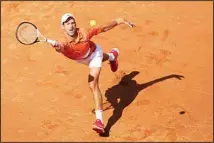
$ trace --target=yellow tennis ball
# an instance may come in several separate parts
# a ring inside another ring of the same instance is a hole
[[[90,20],[90,24],[92,27],[96,25],[96,21],[94,20]]]

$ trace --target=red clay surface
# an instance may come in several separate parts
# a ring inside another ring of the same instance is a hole
[[[1,92],[2,122],[1,129],[2,141],[103,141],[107,142],[112,141],[213,141],[213,40],[213,2],[207,2],[90,2],[26,2],[2,2],[1,16],[2,23],[1,28],[1,60],[2,72],[1,76],[2,82]],[[116,73],[112,73],[108,63],[104,63],[100,79],[100,86],[104,99],[104,121],[111,129],[108,137],[101,137],[92,130],[92,125],[95,120],[95,115],[91,112],[94,108],[94,102],[87,83],[88,67],[69,60],[58,53],[49,45],[45,43],[40,43],[30,46],[21,45],[15,38],[16,26],[23,21],[29,21],[35,24],[44,35],[52,39],[60,39],[63,33],[60,27],[60,17],[67,12],[74,13],[79,27],[89,27],[89,19],[95,19],[99,26],[119,17],[124,17],[136,24],[136,28],[132,29],[123,24],[108,32],[97,36],[92,40],[101,45],[106,53],[114,47],[120,48],[120,67]],[[185,77],[180,80],[173,74],[181,75]]]

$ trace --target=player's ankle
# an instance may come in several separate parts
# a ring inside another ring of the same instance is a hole
[[[102,116],[103,110],[97,110],[95,111],[96,117],[96,119],[102,120],[101,121],[103,124],[103,117]]]

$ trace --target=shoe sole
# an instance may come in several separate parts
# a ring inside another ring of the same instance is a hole
[[[98,133],[104,133],[104,128],[96,127],[98,126],[93,125],[93,128],[92,129]]]
[[[116,72],[118,69],[118,60],[116,58],[117,69],[116,70],[112,70],[112,67],[111,70],[112,72]],[[110,64],[111,64],[111,63],[110,62]]]

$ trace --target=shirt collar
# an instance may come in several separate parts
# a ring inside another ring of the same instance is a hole
[[[68,42],[70,43],[74,43],[75,44],[79,42],[80,40],[81,38],[82,40],[82,34],[80,32],[79,28],[75,29],[77,30],[77,37],[74,41],[73,39],[74,38],[72,38],[67,34],[65,32],[65,36]]]

